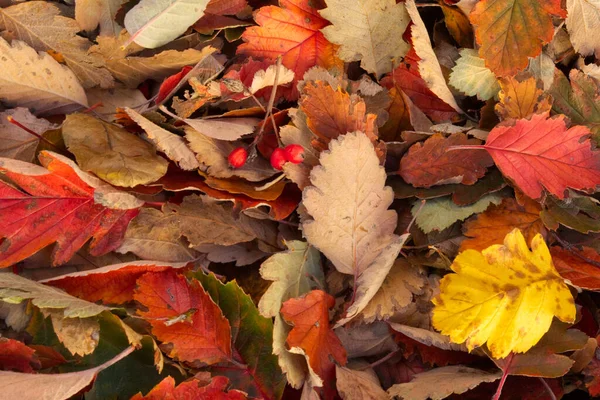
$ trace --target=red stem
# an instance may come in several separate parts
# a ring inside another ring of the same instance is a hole
[[[98,102],[83,111],[83,113],[89,113],[95,109],[103,106],[103,104],[102,102]]]
[[[503,371],[503,374],[497,390],[492,399],[493,400],[499,400],[501,395],[502,390],[508,375],[508,373],[514,357],[514,353],[512,352],[511,352],[508,357],[507,363]]]
[[[55,149],[59,151],[62,151],[57,146],[29,128],[25,126],[19,122],[15,120],[12,116],[8,116],[7,119],[10,123],[20,128],[30,134],[36,137],[40,140],[46,143]]]

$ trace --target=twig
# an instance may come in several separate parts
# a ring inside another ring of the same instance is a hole
[[[359,370],[364,370],[370,368],[374,368],[379,365],[387,361],[397,354],[401,350],[399,349],[388,354],[382,358],[372,363],[359,368]]]
[[[276,69],[275,73],[274,82],[268,104],[266,113],[262,124],[259,131],[254,140],[251,146],[253,146],[254,146],[259,142],[262,137],[266,123],[270,116],[273,124],[274,130],[278,143],[281,145],[280,139],[277,130],[276,123],[272,114],[272,110],[276,96],[278,84],[280,68],[282,64],[282,60],[281,56],[278,56],[276,64]],[[253,151],[255,151],[254,147],[253,147]]]
[[[543,378],[539,377],[540,382],[541,381],[545,388],[551,400],[557,400],[557,399],[554,393],[548,384]]]

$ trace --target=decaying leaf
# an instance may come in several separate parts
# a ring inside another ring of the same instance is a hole
[[[576,51],[585,56],[596,54],[600,54],[600,42],[594,33],[599,26],[600,17],[600,3],[596,0],[567,0],[566,5],[567,14],[566,23],[567,29],[570,35],[569,37],[572,44]]]
[[[381,386],[376,374],[371,369],[363,370],[357,370],[344,367],[340,367],[336,365],[336,385],[342,399],[347,400],[355,399],[376,400],[387,400],[388,396]]]
[[[535,345],[548,330],[554,316],[563,322],[572,323],[575,319],[575,307],[573,297],[552,263],[551,255],[541,235],[535,236],[531,243],[532,251],[528,247],[521,232],[516,228],[507,235],[503,245],[494,245],[482,251],[466,250],[458,255],[452,265],[454,273],[445,276],[441,282],[441,294],[434,299],[433,325],[444,334],[449,335],[452,341],[458,343],[466,342],[467,347],[471,350],[486,343],[494,358],[504,358],[512,352],[523,353]]]

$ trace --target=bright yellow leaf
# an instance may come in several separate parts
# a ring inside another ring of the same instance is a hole
[[[550,253],[541,235],[536,235],[532,241],[530,251],[520,230],[516,229],[506,235],[503,245],[493,245],[480,252],[468,249],[458,255],[451,266],[454,272],[445,276],[441,282],[441,294],[434,299],[433,326],[449,337],[453,343],[465,343],[470,350],[486,343],[494,358],[504,358],[512,352],[524,353],[536,344],[549,329],[554,316],[566,323],[574,322],[576,313],[574,300],[567,286],[554,267]]]

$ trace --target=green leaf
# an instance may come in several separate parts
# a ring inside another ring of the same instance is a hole
[[[234,356],[243,367],[234,366],[221,369],[217,366],[210,367],[213,373],[226,376],[231,380],[233,387],[246,392],[251,396],[272,399],[281,399],[286,380],[278,364],[272,348],[273,325],[272,320],[260,315],[252,300],[239,286],[234,280],[223,285],[214,275],[207,275],[201,272],[189,275],[199,280],[214,302],[219,306],[230,323],[232,339],[235,350]]]

